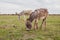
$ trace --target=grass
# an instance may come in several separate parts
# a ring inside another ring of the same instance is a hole
[[[23,17],[21,15],[21,20],[18,20],[18,16],[16,15],[12,16],[12,15],[7,16],[9,15],[5,16],[7,15],[1,15],[0,18],[0,40],[60,40],[60,16],[48,16],[47,18],[47,22],[46,31],[43,31],[39,29],[40,30],[36,30],[26,31],[25,26],[26,28],[25,23],[23,20]],[[39,27],[41,23],[40,22],[39,20]]]

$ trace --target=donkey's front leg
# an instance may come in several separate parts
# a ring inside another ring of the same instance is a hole
[[[35,19],[34,24],[34,29],[38,29],[38,19]]]

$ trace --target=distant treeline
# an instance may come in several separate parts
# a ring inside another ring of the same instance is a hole
[[[51,16],[60,16],[60,14],[48,14]]]
[[[60,16],[60,14],[49,14],[49,16]],[[1,15],[20,15],[18,14],[0,14]],[[29,14],[24,14],[27,15]]]

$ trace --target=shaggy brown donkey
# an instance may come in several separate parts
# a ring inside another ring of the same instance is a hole
[[[46,27],[46,19],[48,14],[48,10],[44,8],[39,8],[41,9],[36,9],[35,11],[31,13],[29,17],[26,21],[26,26],[28,31],[29,30],[32,28],[32,23],[34,20],[34,29],[38,29],[38,20],[41,19],[42,19],[42,23],[40,29],[43,29],[43,31]]]

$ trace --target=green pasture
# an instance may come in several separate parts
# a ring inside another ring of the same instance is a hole
[[[0,40],[60,40],[60,16],[48,16],[46,21],[47,21],[46,31],[40,30],[41,21],[43,20],[39,20],[39,29],[37,30],[33,30],[34,27],[33,26],[31,31],[26,31],[26,28],[25,23],[23,19],[23,17],[22,15],[20,20],[18,20],[18,16],[16,15],[0,15]],[[28,18],[27,15],[26,18]],[[32,22],[32,24],[33,24],[33,23]]]

